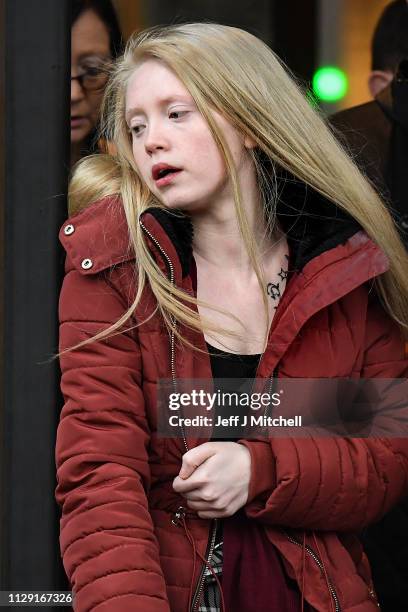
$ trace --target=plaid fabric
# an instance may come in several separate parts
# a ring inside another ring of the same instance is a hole
[[[219,588],[215,579],[207,566],[204,573],[205,578],[204,583],[203,596],[197,612],[220,612],[220,597]],[[222,573],[223,549],[223,545],[222,541],[215,545],[211,559],[211,565],[214,572],[219,579]]]

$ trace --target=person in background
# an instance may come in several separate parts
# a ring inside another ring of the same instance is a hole
[[[375,100],[340,112],[330,117],[330,121],[351,151],[361,169],[388,203],[399,228],[404,243],[408,247],[408,190],[405,175],[408,159],[408,62],[408,0],[397,0],[388,4],[383,12],[375,29],[372,42],[372,69],[369,76],[368,87]]]
[[[96,128],[99,120],[100,106],[108,75],[107,68],[112,59],[116,58],[122,51],[122,37],[117,17],[111,0],[72,0],[71,33],[72,38],[71,49],[71,121],[70,125],[71,143],[71,165],[75,164],[84,155],[94,152],[101,145],[95,140]]]
[[[408,5],[407,0],[395,0],[386,6],[379,20],[375,29],[372,41],[372,64],[368,82],[369,89],[371,94],[374,99],[385,89],[390,85],[396,73],[397,68],[401,60],[408,57]]]
[[[387,199],[406,246],[408,246],[408,190],[406,176],[408,165],[408,4],[406,0],[396,0],[387,6],[381,16],[374,33],[372,44],[372,68],[368,82],[373,101],[338,113],[329,119],[340,132],[362,169],[376,187]],[[408,582],[408,498],[405,498],[379,522],[363,532],[363,543],[372,568],[374,582],[382,612],[394,612],[408,609],[408,594],[406,586]]]

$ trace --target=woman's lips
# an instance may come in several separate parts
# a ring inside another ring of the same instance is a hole
[[[156,186],[159,187],[163,187],[171,183],[182,171],[183,170],[173,170],[167,174],[163,177],[156,180],[155,181]]]
[[[72,116],[71,119],[71,129],[75,129],[83,127],[87,125],[89,120],[85,117],[79,116]]]

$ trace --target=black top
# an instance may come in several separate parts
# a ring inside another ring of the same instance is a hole
[[[231,393],[235,392],[244,393],[250,393],[253,381],[261,355],[260,354],[244,355],[229,353],[212,346],[206,343],[209,351],[213,378],[218,380],[215,388],[225,393]],[[231,414],[238,414],[241,418],[248,413],[248,407],[244,406],[221,406],[216,404],[213,417],[216,419],[220,416],[227,419]],[[220,429],[218,429],[218,435],[215,439],[219,441],[228,441],[235,440],[240,437],[240,429],[237,426],[223,427],[222,431],[223,437],[219,437]],[[238,384],[234,379],[241,379]]]
[[[213,378],[254,378],[261,354],[256,354],[246,355],[230,353],[226,352],[211,345],[207,342],[207,347],[210,354],[211,367]]]

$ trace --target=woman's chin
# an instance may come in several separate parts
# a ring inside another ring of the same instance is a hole
[[[86,139],[90,134],[91,130],[88,128],[83,127],[79,127],[75,128],[71,127],[70,135],[71,145],[72,146],[76,147],[82,145],[80,144],[86,140]]]
[[[170,210],[180,210],[188,214],[196,212],[201,212],[206,209],[208,209],[208,205],[205,205],[200,202],[187,200],[183,198],[165,199],[159,198],[164,207]]]
[[[162,201],[163,206],[168,209],[171,210],[177,209],[178,210],[184,210],[187,212],[191,207],[191,205],[182,202],[174,201],[169,202],[165,201]]]

